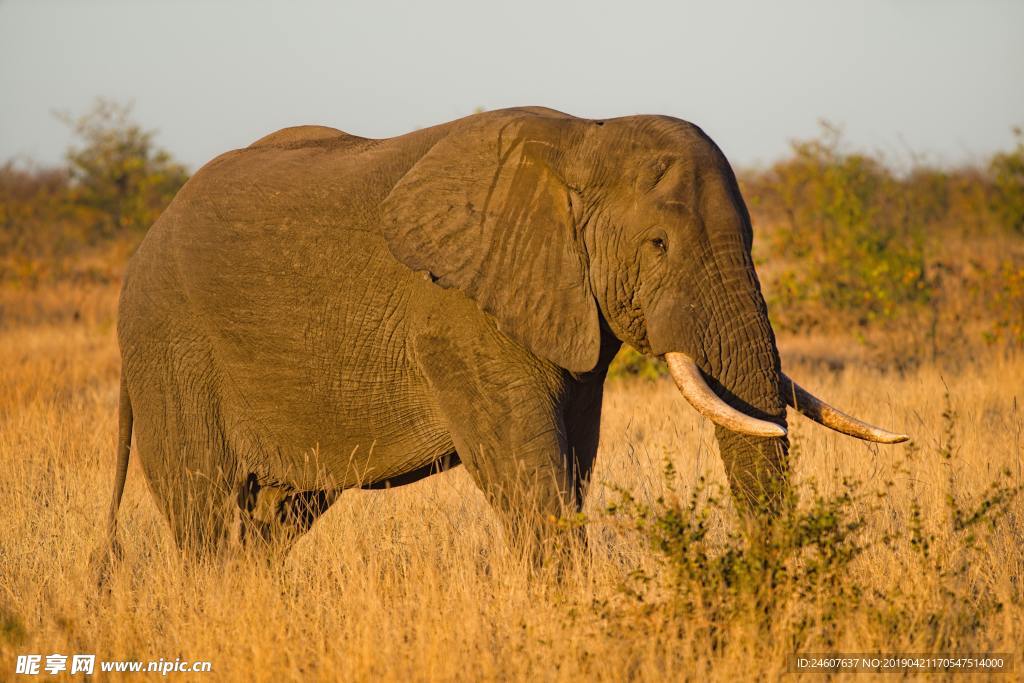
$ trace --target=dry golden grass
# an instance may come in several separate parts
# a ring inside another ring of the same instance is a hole
[[[830,602],[826,593],[786,600],[767,615],[740,607],[721,623],[710,623],[708,611],[675,609],[663,558],[627,518],[605,514],[618,486],[646,502],[665,494],[664,461],[672,460],[683,496],[701,476],[723,482],[711,427],[690,410],[669,384],[621,381],[608,387],[600,458],[588,507],[590,544],[560,577],[522,564],[505,549],[499,524],[464,472],[459,470],[390,492],[347,492],[278,567],[233,561],[225,565],[190,565],[180,557],[133,461],[120,520],[126,559],[115,572],[109,594],[97,594],[86,560],[101,540],[113,476],[118,362],[114,333],[114,288],[79,291],[71,306],[68,292],[6,294],[0,343],[0,679],[12,679],[16,654],[94,653],[100,658],[210,660],[213,675],[170,674],[180,680],[276,681],[285,680],[726,680],[782,677],[792,651],[1012,652],[1024,673],[1024,506],[1019,496],[1007,503],[993,521],[958,533],[948,525],[950,492],[965,510],[984,497],[991,482],[1018,487],[1022,480],[1024,358],[983,353],[952,376],[925,365],[902,376],[884,376],[852,364],[837,373],[803,360],[814,355],[808,342],[786,365],[804,384],[858,415],[914,434],[918,447],[871,447],[794,418],[798,490],[809,497],[811,479],[828,496],[842,493],[844,476],[863,482],[849,512],[865,518],[858,535],[865,548],[844,571],[863,593],[856,605]],[[735,522],[728,508],[710,511],[714,543],[724,543]],[[921,533],[932,536],[928,559],[909,541],[915,501],[920,507]],[[951,424],[954,441],[950,459],[943,456]],[[638,587],[637,569],[653,579]],[[962,559],[970,566],[947,573]]]

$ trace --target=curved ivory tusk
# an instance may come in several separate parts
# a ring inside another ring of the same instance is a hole
[[[670,373],[680,391],[689,403],[700,413],[722,427],[738,433],[762,437],[781,437],[786,435],[786,429],[775,423],[752,417],[730,406],[717,396],[707,383],[693,360],[685,354],[674,352],[664,354]]]
[[[907,435],[891,432],[868,424],[840,411],[809,393],[783,373],[781,377],[781,389],[786,403],[808,418],[835,431],[867,441],[889,444],[904,442],[911,438]]]

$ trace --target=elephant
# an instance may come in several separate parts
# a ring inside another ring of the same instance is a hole
[[[122,360],[116,478],[107,531],[113,546],[132,440],[153,497],[183,551],[206,555],[239,540],[253,546],[286,546],[312,526],[343,490],[397,487],[462,465],[501,518],[512,539],[544,539],[553,519],[580,510],[597,454],[604,385],[609,365],[623,343],[665,361],[683,397],[712,422],[734,500],[745,515],[776,514],[789,486],[787,405],[830,428],[863,439],[892,444],[908,438],[861,422],[816,398],[785,375],[751,253],[752,223],[730,164],[719,147],[694,123],[655,114],[588,120],[538,106],[484,112],[389,139],[369,139],[319,125],[286,128],[209,161],[186,183],[145,236],[125,269],[116,330]]]

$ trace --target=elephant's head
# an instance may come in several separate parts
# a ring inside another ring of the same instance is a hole
[[[645,353],[666,358],[674,380],[690,403],[713,422],[735,495],[751,504],[777,501],[787,476],[786,403],[828,426],[871,441],[896,442],[907,437],[874,428],[836,411],[801,389],[784,375],[751,254],[752,225],[732,170],[719,148],[695,125],[669,117],[639,116],[600,121],[579,119],[547,109],[516,109],[482,114],[456,122],[399,181],[384,204],[386,240],[395,256],[413,269],[429,271],[441,286],[458,288],[494,316],[502,330],[548,360],[579,374],[597,367],[603,342],[611,335]]]

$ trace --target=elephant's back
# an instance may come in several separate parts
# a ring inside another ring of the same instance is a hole
[[[398,144],[394,141],[360,138],[326,126],[301,126],[279,130],[245,148],[226,152],[207,163],[190,178],[147,234],[129,268],[140,280],[159,272],[176,281],[192,301],[239,290],[258,291],[265,282],[283,287],[284,279],[327,286],[332,278],[344,278],[353,260],[389,262],[387,249],[375,235],[380,232],[380,204],[397,181],[432,143],[429,137],[420,144]]]
[[[247,149],[254,149],[274,147],[281,148],[296,148],[313,145],[331,145],[336,147],[348,144],[356,144],[369,139],[350,134],[333,127],[317,125],[303,125],[284,128],[261,138],[250,144]]]

